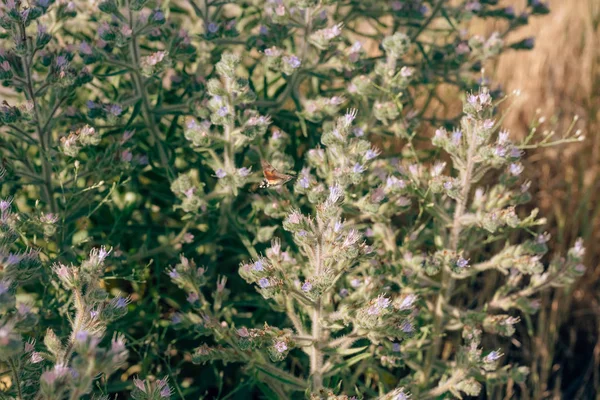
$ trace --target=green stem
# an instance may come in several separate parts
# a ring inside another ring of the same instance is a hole
[[[39,107],[33,87],[33,82],[31,74],[31,63],[29,59],[29,51],[31,47],[27,37],[24,24],[19,25],[22,40],[26,42],[27,50],[26,54],[20,58],[25,76],[25,91],[28,98],[33,104],[33,108],[35,120],[35,124],[40,148],[43,182],[42,189],[44,198],[46,202],[50,207],[52,213],[57,213],[58,207],[53,195],[53,191],[51,169],[47,156],[47,152],[51,145],[51,133],[46,131],[48,124],[47,122],[42,129]]]
[[[133,63],[135,67],[131,72],[131,74],[137,95],[141,98],[141,110],[142,116],[153,140],[154,144],[158,149],[160,161],[167,174],[169,180],[173,180],[175,177],[174,173],[170,165],[168,156],[162,141],[161,136],[152,114],[153,107],[151,106],[147,91],[141,75],[139,71],[140,60],[139,47],[136,34],[132,34],[130,47]],[[132,11],[130,9],[130,24],[133,28],[132,20],[133,21]]]
[[[14,383],[15,388],[16,386],[17,392],[17,399],[19,400],[23,400],[23,396],[21,387],[21,383],[19,378],[18,369],[13,359],[9,357],[9,365],[13,375]]]

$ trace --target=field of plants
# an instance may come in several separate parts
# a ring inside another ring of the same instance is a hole
[[[458,399],[600,399],[600,133],[600,0],[0,0],[0,400],[229,399],[387,400]]]

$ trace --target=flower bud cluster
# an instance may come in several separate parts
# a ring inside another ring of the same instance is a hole
[[[278,72],[282,72],[283,74],[290,75],[296,71],[301,65],[301,60],[297,56],[292,54],[288,54],[283,50],[276,47],[272,47],[264,50],[264,53],[266,57],[266,65],[271,69]]]
[[[265,348],[268,355],[273,362],[282,361],[295,346],[295,343],[291,335],[293,333],[288,329],[283,330],[266,325],[261,329],[248,329],[244,327],[236,330],[238,344],[241,350],[253,349],[260,349]]]
[[[206,202],[203,198],[203,190],[204,184],[197,181],[190,171],[189,173],[179,175],[171,184],[171,190],[183,203],[179,206],[186,212],[198,212],[198,210],[206,210]]]
[[[173,392],[173,390],[168,383],[168,377],[166,377],[153,381],[147,380],[142,380],[138,378],[133,379],[134,388],[131,393],[132,400],[161,400],[170,399]]]
[[[167,272],[172,281],[181,289],[185,291],[189,294],[188,299],[194,299],[194,302],[198,300],[197,291],[206,284],[206,275],[205,277],[206,270],[202,267],[197,267],[194,261],[189,259],[182,255],[180,257],[180,262],[170,269]]]
[[[86,125],[78,129],[69,133],[69,135],[61,138],[61,147],[64,154],[70,157],[77,157],[83,147],[92,146],[96,146],[100,143],[101,137],[99,133],[92,127]]]

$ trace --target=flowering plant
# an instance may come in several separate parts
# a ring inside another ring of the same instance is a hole
[[[577,242],[566,257],[546,262],[547,240],[536,212],[525,214],[519,206],[529,200],[520,159],[525,149],[581,139],[570,131],[561,139],[537,138],[535,129],[522,141],[510,140],[492,99],[506,100],[507,96],[478,75],[485,63],[503,51],[532,48],[532,38],[508,44],[505,36],[549,9],[543,1],[530,0],[520,13],[493,0],[456,2],[411,0],[354,2],[324,0],[188,1],[102,0],[92,4],[46,0],[25,3],[5,0],[1,8],[0,80],[11,90],[0,109],[2,155],[8,172],[2,195],[13,195],[22,219],[10,217],[10,200],[2,207],[6,246],[2,248],[3,335],[9,350],[1,359],[13,376],[5,391],[20,400],[30,395],[55,399],[125,392],[138,399],[233,396],[247,389],[271,398],[349,398],[429,398],[502,392],[508,384],[527,380],[527,368],[506,357],[511,342],[495,338],[515,336],[516,327],[536,312],[535,294],[546,288],[569,285],[581,272],[582,245]],[[495,19],[502,29],[486,38],[462,30],[473,18]],[[445,105],[444,90],[464,99],[463,113],[455,116]],[[32,308],[22,313],[13,296],[29,296]],[[43,339],[44,347],[24,341],[24,337]],[[20,322],[38,316],[40,327]]]

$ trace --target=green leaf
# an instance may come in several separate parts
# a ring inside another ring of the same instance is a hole
[[[365,346],[357,348],[341,349],[337,349],[336,352],[338,354],[347,356],[359,353],[367,349],[370,346]]]
[[[370,352],[365,352],[342,362],[335,365],[326,375],[332,375],[343,369],[348,368],[352,366],[365,359],[372,357],[372,353]]]

